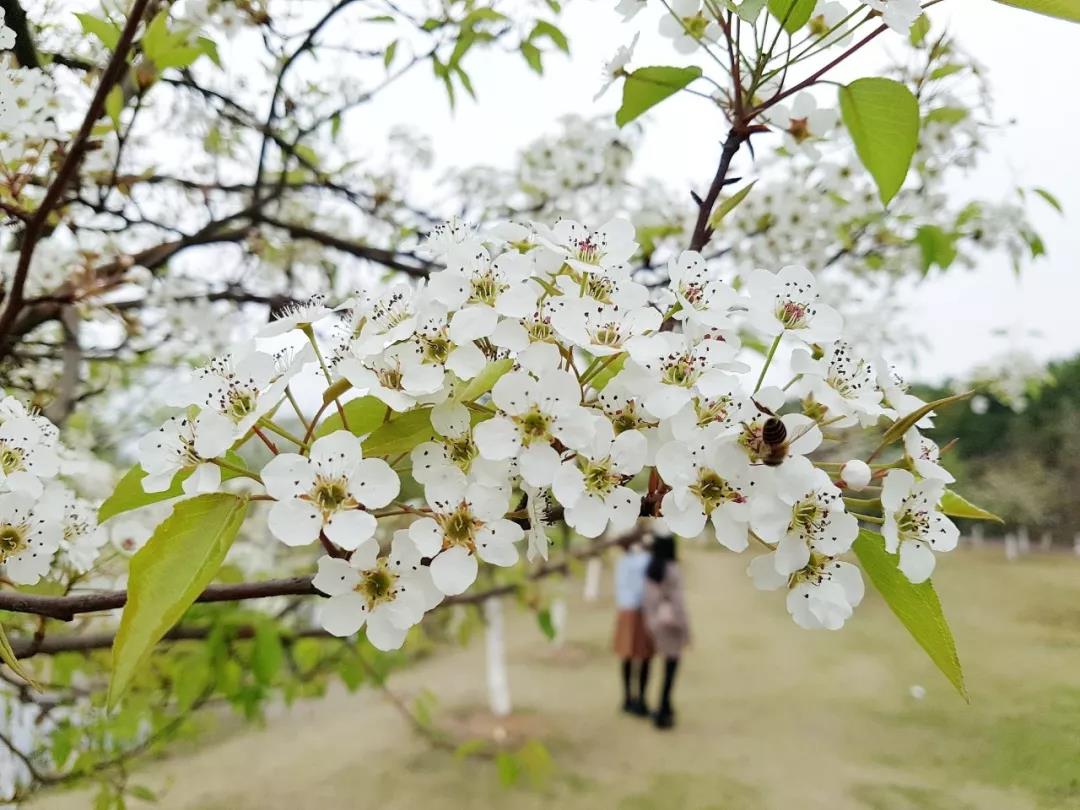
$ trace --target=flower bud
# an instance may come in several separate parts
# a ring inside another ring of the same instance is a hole
[[[856,491],[861,490],[868,485],[871,479],[871,470],[868,464],[860,460],[854,459],[847,462],[844,466],[841,472],[841,478],[848,487]]]

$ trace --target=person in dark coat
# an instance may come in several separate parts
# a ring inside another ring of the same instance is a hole
[[[672,692],[681,655],[690,640],[690,629],[685,604],[681,574],[676,559],[675,538],[670,535],[660,535],[653,540],[651,556],[647,567],[642,606],[645,622],[657,654],[664,659],[664,677],[659,707],[653,716],[657,728],[666,729],[674,726],[674,712],[672,704]]]

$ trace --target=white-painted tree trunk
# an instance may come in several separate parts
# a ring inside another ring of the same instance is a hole
[[[552,645],[557,648],[561,648],[565,645],[568,616],[568,604],[565,596],[561,595],[552,600],[549,608],[552,625],[554,630],[554,634],[552,640]]]
[[[1004,546],[1005,556],[1007,560],[1011,561],[1015,560],[1018,554],[1018,543],[1015,536],[1011,533],[1005,535],[1004,542]]]
[[[1031,548],[1029,530],[1025,527],[1021,527],[1019,530],[1017,540],[1017,549],[1019,554],[1028,554]]]
[[[1076,556],[1080,557],[1080,532],[1074,536],[1074,552]]]
[[[500,599],[492,597],[485,600],[483,610],[486,623],[486,665],[489,706],[492,713],[497,717],[504,717],[510,714],[512,706],[506,659],[503,607]]]
[[[602,573],[602,560],[598,557],[592,557],[587,561],[584,580],[583,598],[585,602],[595,602],[599,598]]]
[[[1052,549],[1053,541],[1053,534],[1049,531],[1044,531],[1041,536],[1040,543],[1040,551],[1048,552]]]
[[[981,525],[977,525],[972,529],[971,538],[972,545],[976,548],[982,548],[984,541],[983,527]]]

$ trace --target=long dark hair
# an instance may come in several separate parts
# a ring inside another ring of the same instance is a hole
[[[674,562],[676,558],[676,549],[675,538],[669,534],[656,536],[653,541],[651,558],[646,570],[646,576],[654,582],[659,583],[663,581],[668,562]]]

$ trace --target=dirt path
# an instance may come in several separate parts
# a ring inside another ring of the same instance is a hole
[[[554,773],[539,787],[503,789],[492,765],[431,750],[376,692],[334,693],[322,701],[298,705],[265,725],[146,767],[137,781],[164,790],[160,810],[359,810],[586,808],[718,810],[724,809],[1021,810],[1028,808],[1080,808],[1080,561],[1067,557],[1030,558],[1009,565],[995,553],[965,553],[946,563],[936,581],[956,633],[975,703],[965,706],[876,598],[869,599],[846,631],[832,635],[801,632],[789,622],[780,599],[755,592],[743,573],[745,561],[723,553],[698,551],[684,560],[696,643],[684,662],[677,697],[680,725],[669,734],[617,712],[616,666],[607,651],[611,616],[606,592],[600,604],[571,603],[568,646],[558,651],[546,644],[530,617],[516,617],[509,625],[511,676],[517,724],[544,741],[554,760]],[[439,696],[436,722],[451,722],[481,712],[485,701],[481,642],[466,649],[447,651],[391,678],[391,687],[407,696],[427,687]],[[36,803],[39,810],[88,807],[86,796],[71,795]],[[910,697],[913,683],[926,687],[925,700]]]

